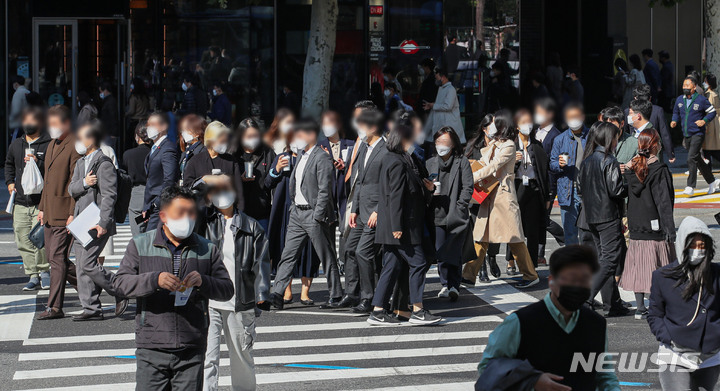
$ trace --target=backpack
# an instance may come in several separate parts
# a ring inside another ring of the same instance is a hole
[[[114,218],[116,223],[123,223],[126,219],[128,212],[132,189],[132,180],[129,174],[123,169],[121,168],[116,170],[117,176],[117,196],[114,208]],[[112,165],[112,160],[104,154],[98,158],[91,171],[96,174],[99,165],[106,161],[110,162]]]

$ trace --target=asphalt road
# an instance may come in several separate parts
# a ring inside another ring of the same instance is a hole
[[[373,328],[366,325],[364,317],[357,317],[342,311],[329,311],[293,304],[280,312],[264,313],[257,321],[258,334],[255,349],[259,390],[409,389],[454,390],[471,389],[487,336],[507,314],[521,306],[543,297],[547,292],[547,267],[540,267],[539,272],[543,282],[526,292],[520,292],[502,281],[463,290],[456,304],[435,297],[441,286],[434,268],[430,271],[425,293],[425,303],[430,310],[446,318],[446,322],[436,327],[413,327]],[[133,389],[134,373],[133,306],[122,319],[113,318],[111,305],[106,307],[107,319],[100,322],[77,323],[68,318],[42,322],[32,320],[36,313],[42,311],[47,298],[47,292],[22,292],[21,288],[26,281],[15,246],[10,216],[0,216],[0,390],[49,389],[101,389]],[[630,317],[609,319],[609,351],[655,353],[657,344],[646,323]],[[713,217],[720,196],[703,197],[699,192],[692,205],[676,206],[675,217],[677,225],[686,216],[696,216],[709,224],[716,240],[720,239],[720,230]],[[618,373],[624,390],[660,389],[656,373]],[[126,227],[122,227],[116,241],[116,255],[107,260],[108,266],[117,265],[129,236]],[[326,299],[324,279],[320,277],[313,286],[311,296],[318,304]],[[70,288],[66,297],[66,313],[81,310],[75,292]],[[221,362],[221,385],[229,385],[229,367]],[[675,189],[684,189],[684,176],[675,177]],[[111,304],[113,299],[103,293],[103,302]],[[0,196],[0,205],[5,205],[7,198],[4,194]],[[632,294],[624,293],[624,299],[633,302]],[[550,250],[557,247],[554,241],[548,240]],[[500,264],[504,271],[504,257],[499,256]],[[559,220],[557,209],[552,218]]]

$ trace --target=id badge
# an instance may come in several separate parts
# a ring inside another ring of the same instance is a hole
[[[659,224],[659,220],[655,219],[656,220],[651,220],[651,228],[653,231],[657,231],[660,230]]]
[[[523,187],[524,186],[529,186],[529,177],[527,175],[523,175],[522,178]]]
[[[181,287],[180,290],[176,291],[175,294],[175,301],[174,306],[182,306],[186,305],[188,301],[193,290],[193,287]]]

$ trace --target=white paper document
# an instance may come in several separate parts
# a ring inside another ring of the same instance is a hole
[[[85,248],[93,239],[88,232],[90,228],[98,224],[100,220],[100,212],[99,208],[95,203],[91,203],[77,216],[73,220],[67,227],[67,228],[75,238]]]
[[[14,204],[15,198],[17,193],[18,192],[14,191],[10,194],[10,197],[5,211],[9,214],[13,214]]]

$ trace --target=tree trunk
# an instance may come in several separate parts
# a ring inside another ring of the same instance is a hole
[[[484,8],[485,0],[477,0],[476,9],[476,37],[480,45],[481,45],[480,50],[484,50],[483,29],[484,31]]]
[[[338,11],[337,0],[313,0],[312,5],[310,34],[306,59],[304,69],[302,105],[302,115],[319,119],[320,115],[328,106],[331,76],[336,40],[336,26]]]
[[[706,63],[707,71],[712,73],[718,77],[720,74],[720,8],[720,0],[705,0],[705,15],[706,29],[705,33],[706,59]]]

